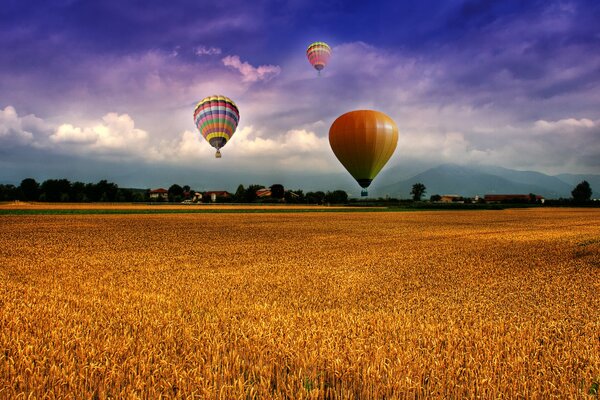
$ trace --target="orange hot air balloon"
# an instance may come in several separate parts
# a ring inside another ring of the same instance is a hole
[[[387,162],[396,149],[398,137],[398,128],[392,119],[382,112],[370,110],[358,110],[343,114],[334,121],[329,131],[329,141],[334,154],[346,169],[356,180],[363,189],[361,196],[368,196],[367,188]]]

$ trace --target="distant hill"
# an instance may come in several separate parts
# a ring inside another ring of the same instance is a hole
[[[456,194],[471,197],[476,195],[495,194],[525,194],[534,193],[549,198],[569,198],[575,185],[585,179],[590,183],[596,197],[600,196],[600,175],[575,175],[567,174],[552,176],[533,171],[521,171],[493,166],[463,166],[452,164],[443,164],[420,173],[412,177],[379,187],[372,195],[379,196],[389,195],[393,197],[408,198],[413,184],[419,182],[424,184],[427,189],[426,197],[435,194]]]
[[[582,174],[560,174],[555,176],[561,180],[570,185],[573,189],[576,185],[584,180],[588,181],[593,191],[593,198],[600,198],[600,175],[596,175],[590,174],[586,175]]]

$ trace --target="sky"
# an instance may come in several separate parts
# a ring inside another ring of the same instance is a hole
[[[125,187],[165,187],[173,183],[190,184],[199,189],[234,189],[239,184],[296,184],[347,175],[329,147],[328,130],[336,117],[358,108],[379,110],[393,118],[399,129],[398,147],[387,165],[403,180],[425,168],[447,163],[496,166],[554,174],[565,173],[600,174],[600,3],[596,0],[492,1],[472,0],[358,1],[258,0],[254,1],[154,0],[3,0],[0,13],[0,183],[19,183],[22,178],[63,178],[91,183],[103,178]],[[192,115],[196,102],[214,93],[229,96],[240,108],[240,122],[221,159],[214,159],[214,151],[196,130]],[[332,58],[319,78],[306,59],[306,46],[315,41],[326,41],[332,48]]]

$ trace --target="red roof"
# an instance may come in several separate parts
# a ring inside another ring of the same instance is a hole
[[[163,188],[157,188],[159,189],[154,189],[149,192],[152,194],[165,194],[169,191]]]
[[[208,191],[204,194],[209,195],[215,194],[217,196],[228,196],[230,195],[229,192],[225,191]]]
[[[271,189],[265,188],[261,188],[263,189],[259,189],[256,191],[256,195],[259,197],[268,197],[272,195]]]

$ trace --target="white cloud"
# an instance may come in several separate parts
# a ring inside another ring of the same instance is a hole
[[[55,124],[43,120],[33,115],[19,116],[14,107],[10,106],[0,111],[0,145],[4,147],[31,147],[57,154],[88,155],[96,155],[102,158],[112,158],[125,155],[143,159],[147,157],[147,153],[152,151],[152,146],[147,132],[141,129],[136,128],[134,121],[128,114],[108,113],[100,121],[78,124],[70,122]]]
[[[70,124],[63,124],[58,127],[54,133],[50,136],[50,140],[55,143],[64,144],[79,145],[82,150],[86,150],[98,152],[109,151],[118,151],[124,153],[135,153],[137,149],[146,147],[144,145],[148,136],[147,132],[136,128],[133,119],[127,114],[108,113],[102,118],[102,122],[96,124],[90,127],[77,127]]]
[[[47,123],[33,115],[27,115],[21,118],[13,106],[7,106],[4,110],[0,109],[0,144],[7,147],[17,145],[27,145],[38,146],[38,139],[42,139],[47,135],[48,129]]]
[[[195,49],[195,53],[197,56],[212,55],[218,55],[222,52],[220,48],[214,47],[213,47],[200,46]]]
[[[247,62],[242,62],[239,56],[236,55],[232,56],[227,56],[222,59],[223,64],[238,70],[242,75],[242,82],[256,82],[260,80],[268,80],[279,74],[281,70],[280,66],[270,65],[263,65],[256,67],[254,67]]]
[[[266,137],[252,126],[245,126],[238,130],[222,151],[223,157],[228,159],[228,163],[238,165],[261,164],[267,168],[277,167],[292,170],[306,170],[319,171],[332,165],[333,160],[327,139],[318,136],[313,132],[302,129],[292,129],[278,136]],[[149,157],[159,160],[184,164],[194,160],[208,159],[212,158],[215,151],[202,137],[200,133],[186,130],[175,141],[164,141],[147,153]]]
[[[586,118],[579,119],[573,118],[566,119],[562,119],[557,121],[553,121],[539,120],[535,122],[534,127],[535,130],[541,132],[549,132],[553,131],[558,132],[564,132],[571,133],[579,131],[582,129],[591,129],[600,126],[600,123]]]
[[[313,132],[302,129],[298,130],[294,129],[275,137],[263,137],[262,133],[256,131],[253,126],[247,126],[235,133],[235,151],[239,156],[250,157],[262,155],[267,155],[276,159],[282,159],[295,154],[318,152],[329,149],[329,144],[326,138],[319,137]]]

